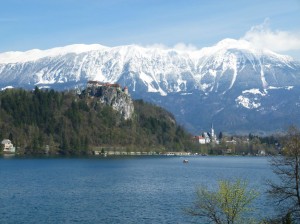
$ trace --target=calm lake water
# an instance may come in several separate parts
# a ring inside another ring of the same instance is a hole
[[[228,179],[241,178],[249,180],[249,186],[264,194],[266,188],[265,183],[266,179],[274,177],[268,162],[268,158],[256,157],[162,157],[151,156],[153,157],[77,158],[0,158],[0,223],[145,223],[201,223],[198,219],[184,214],[183,209],[192,205],[195,198],[195,192],[198,185],[205,184],[211,188],[216,188],[218,179]],[[272,212],[268,204],[265,196],[261,195],[255,203],[258,208],[257,212],[259,216],[262,210],[264,214]],[[187,165],[181,161],[186,158],[190,161]]]

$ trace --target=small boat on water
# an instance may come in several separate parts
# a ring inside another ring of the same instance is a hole
[[[185,160],[184,158],[183,163],[188,163],[189,162],[186,158]]]

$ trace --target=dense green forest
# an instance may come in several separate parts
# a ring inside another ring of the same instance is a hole
[[[105,106],[98,103],[96,98],[83,97],[73,92],[57,92],[53,90],[40,90],[36,87],[34,91],[28,91],[21,89],[10,89],[0,92],[0,139],[10,139],[19,153],[30,154],[35,154],[44,153],[46,147],[50,149],[49,153],[70,154],[90,154],[93,150],[97,150],[105,148],[116,148],[124,150],[129,150],[148,151],[152,150],[161,151],[181,151],[190,149],[194,145],[191,141],[191,136],[180,126],[176,124],[174,117],[170,113],[159,107],[152,105],[141,100],[134,101],[134,115],[132,119],[124,120],[117,111],[115,111],[109,106]]]

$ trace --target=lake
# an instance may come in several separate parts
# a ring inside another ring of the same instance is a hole
[[[135,157],[84,158],[20,158],[16,157],[6,158],[0,158],[0,223],[145,223],[195,223],[199,219],[184,214],[183,209],[192,205],[195,199],[197,186],[204,184],[213,189],[217,187],[218,180],[240,178],[247,179],[250,187],[255,189],[263,194],[256,200],[257,210],[257,216],[272,212],[265,197],[266,179],[274,177],[266,157],[195,156],[191,157],[146,156]],[[190,163],[183,163],[183,159],[188,159]]]

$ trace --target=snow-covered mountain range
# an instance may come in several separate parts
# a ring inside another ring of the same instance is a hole
[[[24,52],[6,52],[0,54],[0,89],[13,87],[32,88],[36,86],[61,90],[84,86],[88,80],[95,80],[113,83],[118,83],[129,88],[129,91],[134,98],[140,98],[157,103],[174,113],[177,118],[182,124],[195,133],[206,130],[213,121],[215,128],[225,132],[254,132],[261,131],[266,132],[279,130],[293,123],[300,125],[300,119],[297,113],[300,108],[300,63],[287,56],[280,55],[265,49],[257,49],[245,40],[226,39],[213,46],[194,51],[182,51],[173,49],[146,48],[134,45],[114,47],[107,47],[100,45],[74,45],[46,50],[32,50]]]

